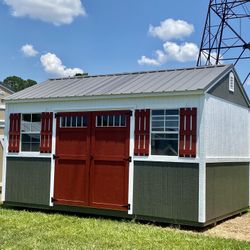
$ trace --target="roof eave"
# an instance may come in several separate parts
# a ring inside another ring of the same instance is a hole
[[[5,99],[5,103],[7,104],[16,103],[30,103],[47,102],[68,101],[74,101],[96,99],[111,99],[109,98],[116,99],[120,99],[133,98],[140,97],[138,98],[149,97],[159,97],[176,96],[191,95],[189,96],[196,95],[200,95],[204,94],[204,92],[201,88],[200,90],[194,90],[178,91],[164,92],[144,93],[131,93],[131,94],[103,95],[82,96],[60,97],[43,98],[21,99]]]

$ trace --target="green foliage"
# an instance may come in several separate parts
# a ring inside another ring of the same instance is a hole
[[[155,225],[143,225],[129,221],[122,221],[66,215],[37,212],[29,212],[21,210],[17,210],[5,209],[0,207],[0,249],[103,249],[172,249],[195,249],[250,249],[250,243],[242,241],[230,240],[215,238],[192,233],[183,232],[179,230],[167,227],[159,227]]]
[[[34,85],[38,83],[37,82],[33,80],[30,79],[24,80],[20,77],[16,76],[11,76],[4,79],[3,83],[9,87],[14,91],[16,92],[24,89]]]

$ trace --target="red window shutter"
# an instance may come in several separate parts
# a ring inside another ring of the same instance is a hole
[[[8,151],[11,152],[19,152],[20,142],[20,122],[21,114],[19,113],[14,113],[10,114],[10,119],[9,136],[9,142]]]
[[[41,116],[41,135],[40,148],[40,152],[43,153],[51,153],[52,147],[52,136],[53,118],[53,113],[51,112],[43,112]]]
[[[134,140],[135,144],[134,147],[134,155],[141,156],[148,156],[149,154],[149,145],[150,125],[150,110],[148,109],[146,110],[136,110],[135,113],[135,136]]]
[[[180,125],[179,146],[179,156],[182,157],[196,157],[196,152],[197,126],[197,108],[181,108],[180,111]]]

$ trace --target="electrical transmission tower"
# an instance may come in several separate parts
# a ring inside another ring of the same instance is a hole
[[[250,0],[210,0],[204,29],[201,42],[200,51],[197,62],[197,66],[206,65],[211,65],[223,63],[231,63],[235,65],[243,62],[249,64],[249,72],[243,84],[244,84],[250,75]]]

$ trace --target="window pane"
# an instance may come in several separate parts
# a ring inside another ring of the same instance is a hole
[[[40,134],[22,134],[21,140],[22,140],[21,150],[26,152],[29,151],[27,152],[34,151],[38,151],[40,150],[39,146],[40,148]]]
[[[66,118],[66,127],[71,127],[71,117],[69,116],[67,117]]]
[[[41,122],[32,122],[31,125],[31,131],[34,132],[40,132],[41,130]]]
[[[102,126],[102,116],[97,116],[96,120],[97,118],[97,125],[98,127]]]
[[[22,114],[22,121],[31,122],[31,114]]]
[[[166,120],[171,121],[171,120],[175,121],[179,121],[179,116],[168,116],[167,115]]]
[[[74,116],[72,118],[72,127],[76,127],[76,122],[77,118],[78,117]]]
[[[152,114],[153,116],[156,115],[164,115],[164,110],[152,110]]]
[[[40,134],[30,134],[31,142],[34,143],[40,143]]]
[[[119,115],[116,115],[115,118],[115,126],[119,126]]]
[[[21,129],[22,132],[30,132],[31,130],[31,114],[22,114]]]
[[[166,110],[166,115],[178,115],[179,114],[179,110]]]
[[[60,118],[61,122],[61,127],[65,127],[65,121],[66,123],[65,118],[66,117],[62,117]]]
[[[21,141],[22,139],[22,142],[26,143],[30,143],[31,142],[31,138],[29,134],[22,134]]]
[[[41,120],[41,115],[39,114],[32,114],[32,122],[40,122]]]
[[[87,127],[88,121],[87,116],[83,116],[82,119],[82,127]]]
[[[178,127],[178,123],[179,125],[178,121],[166,121],[165,124],[166,127]]]
[[[164,116],[152,116],[152,121],[156,121],[159,120],[164,121]]]
[[[161,127],[164,128],[164,121],[152,121],[152,128],[158,127],[157,128]]]
[[[31,146],[31,151],[36,151],[34,152],[40,151],[40,144],[38,143],[32,143]]]
[[[28,152],[27,151],[29,152],[30,150],[30,143],[24,143],[23,141],[21,147],[22,151]]]
[[[77,116],[76,119],[76,127],[81,127],[82,120],[81,122],[81,116]]]
[[[160,155],[177,156],[178,154],[178,140],[176,139],[166,139],[168,138],[162,139],[153,139],[152,137],[151,144],[152,146],[151,151],[152,155]]]
[[[121,126],[125,126],[126,125],[125,122],[125,115],[121,115]]]
[[[103,126],[106,127],[107,127],[108,123],[108,120],[107,122],[108,118],[105,114],[103,117]]]
[[[31,122],[22,121],[21,126],[21,131],[24,132],[30,132],[31,130]]]
[[[109,115],[109,120],[108,125],[112,127],[113,125],[114,127],[114,116],[113,115]]]

